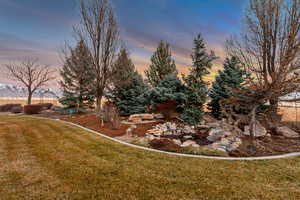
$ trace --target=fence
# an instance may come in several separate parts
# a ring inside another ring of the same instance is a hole
[[[0,97],[0,105],[7,104],[17,104],[26,105],[27,103],[27,98],[19,97]],[[32,104],[47,103],[53,103],[51,104],[56,105],[60,106],[61,105],[58,100],[57,98],[47,98],[43,97],[45,98],[32,98]]]

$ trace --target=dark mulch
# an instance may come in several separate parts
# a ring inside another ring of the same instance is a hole
[[[118,129],[113,129],[111,124],[109,123],[104,123],[104,126],[101,125],[101,121],[99,117],[98,117],[94,114],[89,114],[85,115],[75,115],[61,116],[60,119],[63,120],[72,122],[83,126],[112,137],[118,137],[122,136],[126,134],[126,130],[131,126],[129,125],[122,124],[120,128]],[[135,128],[133,134],[141,137],[146,135],[146,132],[151,129],[157,124],[162,123],[160,122],[156,122],[158,123],[153,123],[141,124],[137,125],[137,126],[136,130]]]

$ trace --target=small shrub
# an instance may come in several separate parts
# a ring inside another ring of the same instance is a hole
[[[23,111],[23,107],[21,106],[15,106],[11,108],[10,112],[16,114],[24,112]]]
[[[229,156],[227,152],[225,152],[221,151],[208,148],[202,147],[197,147],[187,146],[189,147],[184,147],[183,149],[183,153],[188,154],[199,155],[214,156],[223,157],[227,157]]]
[[[37,114],[41,112],[43,107],[40,105],[36,104],[32,104],[30,105],[25,105],[24,108],[24,113],[29,115],[36,114]]]
[[[17,107],[21,107],[21,104],[4,104],[6,105],[1,105],[0,108],[0,112],[11,112],[12,108]]]
[[[193,107],[188,107],[184,109],[183,113],[181,114],[180,119],[181,120],[186,123],[190,125],[198,125],[202,119],[204,113],[202,111],[199,106],[191,106]]]
[[[181,147],[172,142],[171,140],[167,139],[155,139],[151,141],[150,140],[150,145],[152,148],[164,151],[180,153],[182,152]]]
[[[131,142],[131,143],[135,145],[146,147],[150,147],[149,141],[147,139],[143,138],[138,138],[134,140]]]

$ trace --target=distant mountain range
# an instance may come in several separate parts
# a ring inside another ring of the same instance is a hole
[[[26,88],[10,84],[6,84],[0,83],[0,97],[27,97],[27,90]],[[59,96],[61,96],[61,92],[60,91],[56,91],[52,89],[38,89],[33,95],[34,98],[38,98],[42,97],[49,98],[56,98]]]

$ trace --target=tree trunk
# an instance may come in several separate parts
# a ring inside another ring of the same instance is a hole
[[[254,143],[255,137],[255,132],[256,128],[255,130],[256,126],[255,128],[256,124],[256,111],[258,106],[256,106],[252,109],[251,114],[251,119],[249,129],[250,133],[250,137],[253,144]]]
[[[30,91],[29,90],[28,95],[27,104],[30,105],[32,100],[32,92]]]
[[[96,100],[96,113],[99,115],[101,112],[102,106],[101,101],[102,103],[102,95],[97,95]]]

